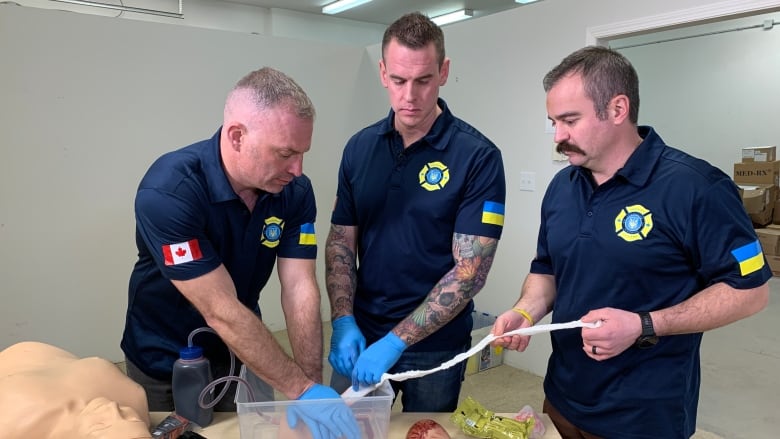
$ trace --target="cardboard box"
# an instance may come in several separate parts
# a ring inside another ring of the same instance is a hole
[[[760,227],[766,226],[772,222],[775,203],[778,197],[779,190],[777,186],[769,184],[759,184],[753,185],[739,184],[740,194],[746,211],[754,224]]]
[[[763,252],[766,256],[774,255],[780,256],[780,229],[772,228],[760,228],[755,230],[762,248]]]
[[[749,214],[754,213],[758,213],[768,208],[774,208],[774,204],[778,197],[778,187],[771,184],[749,184],[739,183],[738,187],[745,209]]]
[[[733,178],[736,183],[741,184],[772,184],[777,185],[780,181],[778,178],[778,167],[780,162],[776,161],[768,162],[756,162],[734,163],[734,169]]]
[[[774,276],[780,276],[780,256],[774,255],[765,255],[765,257]]]
[[[770,224],[772,220],[773,216],[773,207],[768,207],[759,213],[749,214],[751,221],[755,227],[764,227]]]
[[[774,224],[780,224],[780,200],[776,200],[774,203],[773,217],[772,222]],[[770,226],[772,225],[771,223]]]
[[[767,199],[768,193],[765,188],[757,185],[753,186],[747,185],[740,185],[740,193],[745,210],[749,214],[760,212],[764,210],[769,200]]]
[[[487,345],[478,353],[468,358],[466,366],[466,374],[471,375],[503,364],[503,348]],[[472,313],[473,323],[473,329],[471,333],[473,347],[488,335],[497,317],[496,316],[474,310]]]
[[[758,147],[746,147],[742,148],[742,162],[770,162],[776,160],[776,146],[760,146]]]

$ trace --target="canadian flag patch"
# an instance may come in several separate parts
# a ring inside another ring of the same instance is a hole
[[[193,239],[185,242],[167,245],[163,245],[162,249],[165,265],[176,265],[197,260],[202,258],[202,256],[197,239]]]

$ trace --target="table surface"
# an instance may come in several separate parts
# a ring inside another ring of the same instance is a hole
[[[421,419],[433,419],[444,427],[453,439],[466,439],[471,437],[462,432],[456,425],[449,420],[449,413],[406,413],[392,412],[391,416],[388,439],[404,439],[409,428],[413,423]],[[209,439],[236,439],[240,437],[237,415],[233,413],[214,413],[214,419],[211,425],[197,432]],[[561,439],[547,415],[539,414],[545,425],[545,433],[542,439]],[[158,412],[150,413],[152,425],[156,425],[170,413]],[[498,415],[509,417],[513,415],[503,413]]]

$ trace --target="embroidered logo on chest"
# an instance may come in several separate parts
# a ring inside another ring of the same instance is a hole
[[[618,236],[627,242],[631,242],[644,239],[648,236],[653,227],[652,214],[647,208],[639,204],[623,207],[615,218],[615,231]]]
[[[267,247],[272,248],[278,246],[284,226],[284,220],[273,216],[265,219],[263,228],[260,239],[262,244]]]
[[[450,178],[448,167],[439,161],[431,162],[423,166],[419,173],[419,184],[425,189],[429,191],[433,191],[441,189],[446,185]]]

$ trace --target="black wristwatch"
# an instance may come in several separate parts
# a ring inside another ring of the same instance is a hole
[[[651,348],[657,344],[659,339],[654,330],[652,319],[649,312],[639,312],[638,314],[641,320],[642,332],[635,343],[636,347],[643,349]]]

